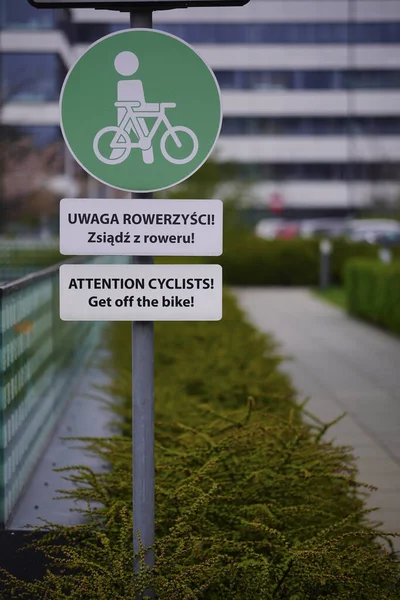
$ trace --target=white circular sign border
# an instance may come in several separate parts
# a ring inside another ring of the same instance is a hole
[[[223,116],[221,92],[216,76],[211,68],[191,45],[177,36],[163,31],[151,28],[128,28],[123,30],[111,33],[97,40],[87,48],[83,54],[72,64],[65,78],[61,89],[59,101],[59,115],[60,127],[66,146],[76,162],[81,166],[83,170],[96,180],[105,185],[112,188],[127,192],[144,194],[151,193],[168,189],[178,185],[188,179],[200,169],[208,159],[214,150],[220,135],[222,126]],[[76,66],[91,49],[108,38],[130,32],[135,32],[138,31],[148,32],[160,34],[172,38],[185,45],[199,58],[208,69],[214,80],[218,94],[220,106],[220,120],[216,137],[208,153],[202,162],[188,175],[173,184],[159,188],[155,188],[147,190],[136,190],[113,185],[99,178],[89,171],[76,156],[70,145],[65,132],[62,116],[62,107],[64,92],[70,76]]]

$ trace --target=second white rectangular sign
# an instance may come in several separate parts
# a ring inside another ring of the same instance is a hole
[[[218,265],[107,265],[69,264],[60,266],[60,316],[62,320],[71,321],[194,321],[213,321],[222,319],[222,268]]]
[[[87,199],[76,198],[60,200],[60,252],[65,255],[139,255],[172,256],[218,256],[222,254],[223,203],[219,200],[164,200],[106,199]]]

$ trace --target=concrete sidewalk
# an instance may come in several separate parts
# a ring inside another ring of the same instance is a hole
[[[106,437],[113,433],[109,425],[112,416],[94,396],[106,397],[105,393],[97,392],[94,386],[106,386],[110,379],[94,363],[100,358],[100,354],[96,354],[88,360],[86,367],[79,380],[70,402],[55,430],[19,501],[6,530],[21,531],[27,526],[32,527],[42,526],[42,519],[65,526],[76,525],[85,521],[76,508],[85,509],[87,504],[80,502],[74,502],[68,498],[53,500],[61,495],[57,490],[71,490],[76,486],[63,478],[70,473],[54,472],[54,468],[64,468],[76,465],[84,465],[96,472],[107,466],[100,457],[88,454],[82,443],[62,440],[62,438],[97,437]]]
[[[385,530],[400,531],[400,340],[373,327],[352,319],[342,311],[314,297],[310,291],[305,289],[265,288],[244,288],[235,290],[239,303],[252,322],[262,331],[272,333],[279,344],[281,354],[292,358],[283,363],[282,367],[290,376],[301,400],[311,396],[307,409],[326,423],[346,412],[347,416],[328,431],[327,439],[334,439],[339,445],[352,445],[358,458],[359,480],[379,487],[378,491],[372,493],[368,506],[381,508],[371,515],[373,519],[383,521]],[[400,549],[400,538],[395,540],[396,549]]]

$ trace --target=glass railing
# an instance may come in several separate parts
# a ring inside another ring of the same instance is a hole
[[[0,527],[5,526],[45,447],[73,391],[82,369],[86,365],[99,341],[102,322],[64,322],[59,319],[59,264],[0,286]],[[110,263],[127,262],[126,258],[114,257],[85,258],[84,262]]]

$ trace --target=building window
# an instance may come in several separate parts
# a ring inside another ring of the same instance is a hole
[[[297,83],[297,89],[315,89],[319,90],[326,89],[334,89],[336,84],[334,71],[323,71],[321,70],[315,71],[309,70],[311,71],[301,71],[298,78]]]
[[[367,43],[379,44],[396,43],[400,37],[400,23],[396,22],[389,22],[387,23],[354,23],[350,24],[350,31],[349,35],[351,43],[365,43],[366,39],[370,41]]]
[[[319,90],[352,89],[356,90],[395,89],[400,89],[400,70],[374,70],[369,70],[216,70],[215,73],[221,89],[282,90]]]
[[[193,44],[317,44],[393,44],[400,43],[400,22],[349,23],[341,22],[339,23],[260,23],[184,23],[180,24],[168,23],[160,23],[155,26],[160,29],[178,36]]]
[[[307,135],[312,136],[341,136],[351,134],[369,136],[377,136],[400,135],[400,117],[356,117],[352,118],[342,117],[280,117],[224,117],[221,133],[222,136],[274,136],[278,135],[297,136]]]
[[[400,89],[400,70],[356,70],[356,71],[343,72],[343,87],[351,89]]]
[[[264,163],[242,164],[236,165],[236,172],[239,179],[255,182],[260,181],[316,181],[321,182],[328,181],[332,182],[353,181],[400,181],[400,162],[392,162],[390,163],[275,163]]]
[[[9,29],[27,29],[31,30],[52,29],[55,25],[55,12],[51,9],[37,9],[30,5],[27,0],[0,0],[0,28]]]
[[[101,38],[111,33],[113,33],[126,28],[121,24],[112,25],[105,23],[74,23],[75,34],[75,38],[78,43],[86,44],[90,44],[95,42]]]
[[[400,23],[349,23],[344,22],[338,23],[164,23],[156,23],[157,29],[173,34],[192,44],[340,44],[352,43],[359,44],[383,44],[400,43]],[[103,36],[127,28],[122,24],[92,23],[75,23],[78,43],[91,43]],[[36,13],[42,14],[42,10],[34,9],[24,0],[26,10],[37,19]],[[20,4],[21,0],[12,0],[6,4]],[[19,17],[20,10],[15,11],[15,22]],[[50,14],[46,17],[49,19],[51,11],[43,11]]]
[[[1,56],[2,99],[6,102],[33,102],[54,101],[58,100],[61,87],[66,74],[66,70],[58,55],[54,54],[38,53],[6,53]]]
[[[57,142],[61,141],[62,137],[60,127],[58,126],[18,126],[19,135],[22,137],[29,138],[32,147],[40,149],[47,147]]]

